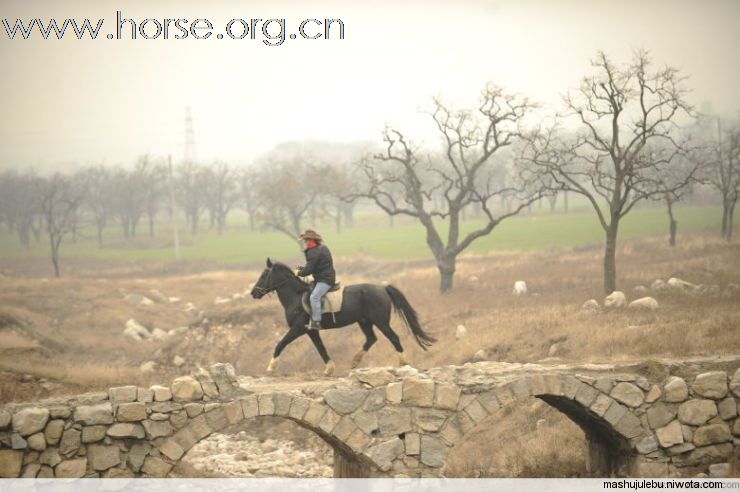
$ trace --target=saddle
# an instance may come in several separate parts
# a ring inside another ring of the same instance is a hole
[[[322,299],[322,313],[329,313],[334,314],[340,311],[342,306],[344,286],[339,282],[336,282]],[[302,295],[302,306],[306,313],[311,314],[310,300],[309,299],[310,294],[313,290],[314,284],[312,283],[310,289]]]

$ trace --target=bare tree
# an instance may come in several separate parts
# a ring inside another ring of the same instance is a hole
[[[723,129],[721,119],[716,117],[716,138],[708,138],[707,152],[702,156],[705,160],[704,173],[704,180],[720,193],[722,206],[721,236],[729,242],[732,238],[735,206],[740,196],[740,124],[734,123]],[[706,127],[710,127],[712,118],[708,118],[703,121]],[[714,131],[707,131],[710,136]]]
[[[0,179],[0,213],[9,231],[17,233],[22,246],[27,249],[31,247],[31,240],[35,237],[37,241],[41,231],[39,201],[39,197],[42,186],[42,179],[32,172],[20,174],[13,172],[5,172]]]
[[[239,174],[239,189],[241,196],[242,207],[248,215],[249,225],[250,231],[254,231],[256,226],[256,222],[259,209],[259,201],[257,195],[257,181],[258,173],[252,168],[245,168]]]
[[[113,191],[112,176],[109,169],[101,165],[87,168],[83,173],[81,177],[83,184],[87,190],[85,196],[84,206],[88,209],[91,214],[96,227],[97,239],[99,247],[103,245],[103,232],[107,224],[111,208],[111,202],[110,198]]]
[[[83,195],[82,187],[71,178],[58,173],[45,180],[41,195],[41,210],[45,220],[46,230],[50,243],[50,250],[55,276],[60,277],[59,250],[63,239],[66,234],[72,231],[76,214],[83,201]]]
[[[218,234],[222,234],[224,230],[227,216],[240,198],[237,187],[236,172],[224,162],[218,162],[203,170],[201,179],[202,185],[202,190],[209,212],[211,219],[211,224],[216,226]]]
[[[533,106],[527,99],[508,94],[490,83],[482,93],[477,110],[454,110],[438,99],[434,99],[430,115],[442,143],[441,155],[424,154],[420,147],[412,143],[399,130],[387,128],[383,134],[384,151],[375,155],[373,160],[364,159],[361,164],[367,178],[367,186],[350,195],[369,198],[390,216],[403,215],[414,217],[422,224],[426,232],[426,241],[436,261],[440,276],[440,291],[445,292],[452,289],[457,256],[476,240],[489,234],[501,221],[518,213],[525,207],[542,196],[540,190],[530,188],[529,183],[515,179],[502,185],[501,176],[506,174],[503,162],[513,160],[513,153],[503,151],[518,143],[522,137],[521,123]],[[466,233],[462,232],[460,226],[462,209],[477,201],[486,219],[484,226]],[[491,198],[511,193],[519,198],[517,204],[510,212],[494,213]],[[443,239],[440,224],[443,220],[447,226],[447,238]],[[495,155],[503,158],[497,162]]]
[[[286,160],[271,160],[262,169],[257,180],[257,193],[258,199],[262,206],[260,213],[261,219],[266,226],[285,234],[295,241],[300,248],[301,244],[297,237],[303,230],[303,223],[309,209],[316,203],[319,196],[325,192],[323,185],[323,174],[325,170],[318,166],[304,161],[297,156]]]
[[[185,213],[186,221],[189,225],[193,235],[197,234],[198,230],[198,225],[203,209],[202,204],[201,175],[201,170],[199,166],[191,161],[186,161],[178,169],[177,186],[178,184],[179,194]]]
[[[154,238],[154,224],[155,218],[163,202],[167,176],[167,170],[162,163],[155,163],[147,154],[139,158],[133,171],[134,175],[133,178],[135,182],[139,183],[143,211],[146,215],[148,219],[149,236]]]
[[[557,126],[551,127],[530,140],[533,144],[532,160],[545,185],[556,191],[570,191],[586,197],[591,204],[605,233],[604,274],[604,291],[610,293],[617,288],[616,249],[620,221],[641,201],[655,196],[674,195],[692,181],[693,170],[668,185],[656,177],[666,174],[682,153],[681,145],[676,141],[677,119],[683,114],[691,115],[692,109],[685,100],[686,90],[682,87],[683,79],[675,68],[667,67],[653,71],[647,53],[640,51],[635,53],[631,63],[623,67],[615,66],[603,52],[599,52],[592,63],[596,73],[583,79],[579,88],[564,97],[567,114],[579,123],[581,131],[571,138],[563,137]]]

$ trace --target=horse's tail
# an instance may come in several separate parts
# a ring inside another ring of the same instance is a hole
[[[384,288],[390,297],[393,306],[395,310],[403,320],[415,338],[420,347],[425,350],[438,340],[424,331],[418,320],[417,314],[404,295],[400,290],[392,285],[389,285]]]

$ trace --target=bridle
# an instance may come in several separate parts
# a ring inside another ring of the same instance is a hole
[[[257,285],[254,288],[258,293],[264,296],[265,295],[276,290],[290,280],[290,278],[285,278],[281,281],[269,288],[265,288]],[[273,272],[273,267],[269,267],[269,272],[265,280],[266,284],[270,282]]]

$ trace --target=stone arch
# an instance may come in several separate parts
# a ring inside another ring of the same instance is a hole
[[[457,412],[450,418],[441,432],[452,448],[465,439],[466,435],[500,409],[532,397],[541,399],[568,417],[584,431],[588,444],[587,465],[589,474],[596,476],[628,475],[635,455],[635,445],[641,437],[648,434],[641,421],[624,401],[620,402],[607,393],[616,383],[612,378],[610,383],[604,381],[600,388],[596,387],[597,378],[557,374],[533,375],[516,378],[487,390],[462,394]]]
[[[158,450],[171,461],[172,469],[187,452],[197,443],[211,435],[217,433],[230,426],[254,419],[267,416],[282,418],[291,421],[321,437],[334,451],[334,476],[344,478],[358,478],[370,476],[377,473],[377,464],[368,456],[360,453],[366,443],[362,432],[358,432],[357,427],[349,416],[339,415],[324,402],[293,394],[279,392],[250,395],[225,403],[214,403],[201,414],[194,417],[184,426],[172,435],[156,442]]]

